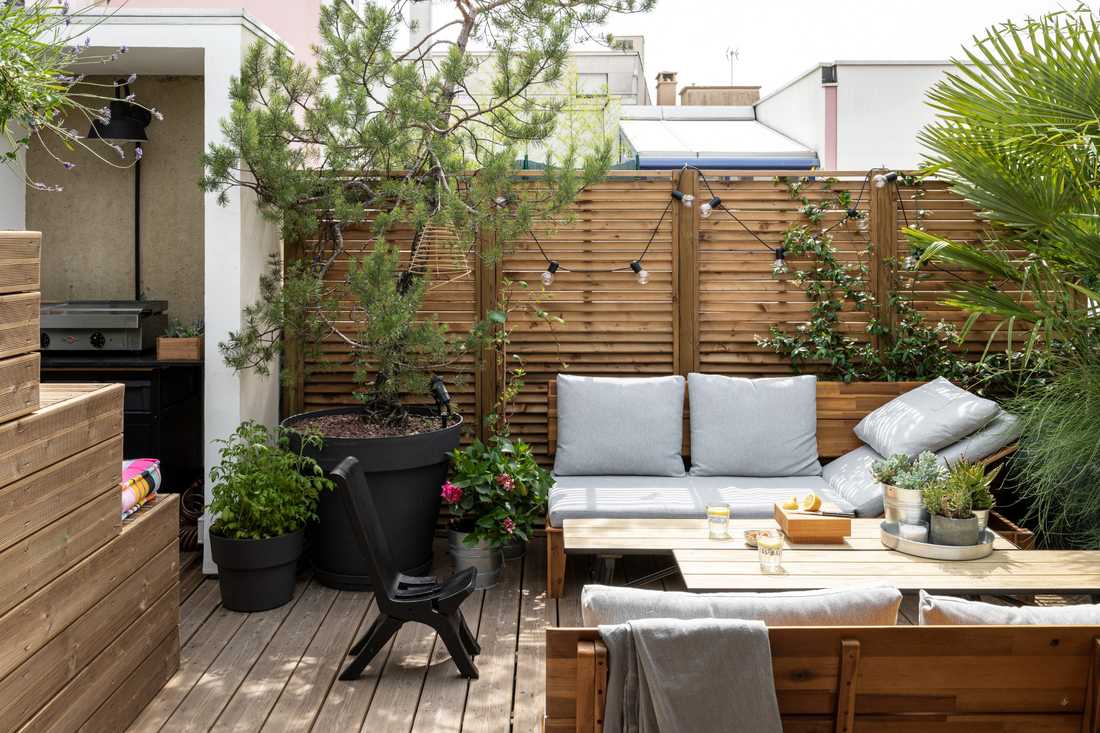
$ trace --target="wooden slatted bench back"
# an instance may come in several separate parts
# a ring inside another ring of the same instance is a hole
[[[847,384],[840,382],[817,381],[817,437],[819,454],[824,458],[836,458],[860,446],[861,442],[852,431],[856,424],[869,413],[898,396],[922,384],[922,382],[868,382]],[[547,383],[548,454],[553,456],[556,450],[557,428],[556,380],[552,379]],[[684,449],[686,454],[689,447],[689,427],[685,416]]]
[[[899,626],[891,627],[814,627],[769,629],[775,684],[785,732],[850,732],[887,733],[907,731],[1027,731],[1093,733],[1100,730],[1100,626]],[[547,629],[545,731],[602,732],[607,682],[607,654],[596,629],[554,628]]]

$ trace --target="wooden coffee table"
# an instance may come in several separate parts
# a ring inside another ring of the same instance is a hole
[[[948,593],[1026,595],[1041,593],[1100,594],[1100,551],[1020,550],[999,536],[989,557],[971,561],[939,561],[910,556],[884,547],[879,538],[880,519],[853,519],[851,536],[843,544],[813,545],[785,543],[781,572],[770,574],[761,573],[756,550],[744,545],[743,534],[746,529],[778,528],[774,520],[731,520],[731,539],[713,541],[707,537],[706,519],[577,519],[564,521],[564,545],[567,553],[594,555],[604,560],[603,583],[609,579],[608,562],[627,554],[671,554],[689,591],[770,591],[815,589],[871,583],[889,583],[908,593],[924,590]]]

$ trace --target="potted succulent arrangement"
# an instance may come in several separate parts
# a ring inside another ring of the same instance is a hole
[[[987,472],[985,464],[961,460],[949,466],[946,480],[949,484],[956,485],[970,492],[971,510],[978,520],[979,532],[984,531],[988,525],[990,512],[996,504],[991,489],[993,483],[1000,471],[1001,465],[996,466],[993,470]]]
[[[920,454],[915,460],[904,454],[897,454],[873,463],[871,470],[873,478],[882,484],[883,490],[886,521],[901,524],[928,524],[929,516],[923,497],[923,491],[929,486],[943,480],[946,472],[934,454],[926,451]]]
[[[299,434],[294,448],[288,431],[249,421],[240,425],[233,435],[221,442],[220,463],[211,470],[212,496],[209,510],[216,518],[209,530],[212,556],[218,567],[219,584],[224,606],[233,611],[252,612],[273,608],[287,603],[292,598],[298,560],[303,550],[306,524],[315,519],[319,497],[333,487],[320,465],[304,453],[308,450],[321,450],[322,440],[317,434]]]
[[[980,530],[978,517],[973,512],[972,487],[964,481],[954,480],[949,476],[926,487],[923,492],[924,503],[931,517],[929,532],[931,544],[958,546],[969,546],[978,544]]]
[[[156,359],[166,361],[201,361],[203,357],[204,341],[204,324],[202,320],[197,320],[190,324],[185,324],[177,319],[173,319],[163,334],[156,339]]]
[[[457,570],[475,566],[478,571],[478,588],[486,588],[496,584],[503,558],[503,549],[528,540],[543,510],[552,478],[536,461],[529,444],[503,436],[492,436],[487,445],[476,439],[469,447],[452,452],[453,466],[451,479],[442,485],[441,496],[450,509],[452,518],[448,530],[448,546]]]

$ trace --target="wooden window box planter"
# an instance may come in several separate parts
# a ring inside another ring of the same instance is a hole
[[[184,338],[158,337],[156,343],[156,354],[158,361],[203,361],[204,341],[203,336]]]

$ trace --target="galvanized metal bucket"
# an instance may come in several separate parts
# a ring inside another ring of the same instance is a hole
[[[486,589],[495,586],[499,579],[503,564],[503,557],[500,549],[491,547],[486,541],[482,541],[472,546],[468,546],[464,541],[468,533],[453,530],[448,530],[448,550],[454,562],[456,573],[472,566],[477,572],[475,584],[476,589]]]
[[[973,509],[973,513],[978,519],[979,533],[984,532],[988,526],[990,510],[988,509]]]
[[[929,514],[922,503],[922,491],[901,489],[895,486],[883,484],[885,518],[887,522],[902,524],[927,524],[929,520]]]

